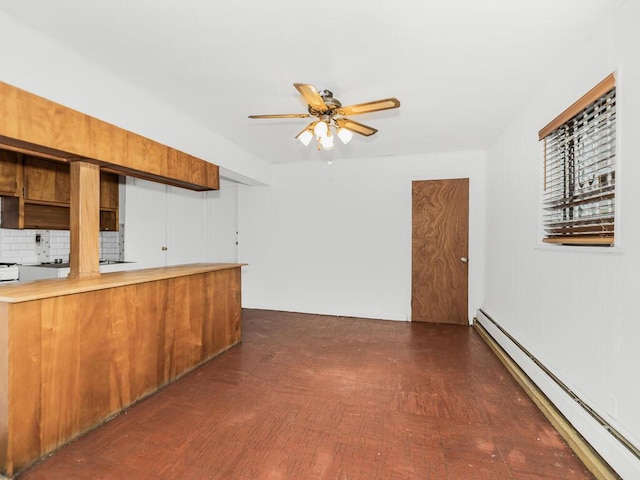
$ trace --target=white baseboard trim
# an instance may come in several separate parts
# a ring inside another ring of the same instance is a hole
[[[375,312],[362,310],[344,311],[338,311],[320,308],[314,309],[310,309],[306,307],[287,306],[261,303],[251,303],[247,304],[243,304],[241,308],[278,311],[309,314],[357,318],[383,320],[402,321],[409,321],[405,314],[386,312]]]
[[[640,459],[636,456],[622,443],[617,439],[583,407],[572,397],[519,346],[509,336],[486,312],[479,310],[477,314],[476,320],[481,326],[519,368],[544,395],[550,403],[568,423],[586,442],[621,478],[628,479],[640,478]],[[603,473],[591,472],[598,478],[613,478]]]

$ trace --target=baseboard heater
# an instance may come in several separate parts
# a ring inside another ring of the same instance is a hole
[[[543,372],[571,399],[578,405],[618,442],[640,462],[640,450],[623,435],[592,408],[574,392],[519,342],[483,310],[479,309],[482,318],[486,320],[502,334]],[[521,375],[527,375],[500,345],[497,340],[492,338],[490,333],[485,330],[480,322],[480,327],[485,331],[480,333],[488,336],[496,345],[515,365],[520,371]],[[563,421],[570,425],[570,422],[555,408],[557,415],[562,416]],[[528,380],[537,388],[532,380],[527,376]],[[543,396],[545,394],[538,389]],[[606,461],[600,457],[601,460],[606,463]]]

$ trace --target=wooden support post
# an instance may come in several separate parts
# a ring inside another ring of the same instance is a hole
[[[69,277],[88,277],[100,275],[99,268],[99,235],[100,215],[99,211],[100,201],[100,170],[98,165],[80,161],[72,161],[71,165],[70,188],[70,270]]]

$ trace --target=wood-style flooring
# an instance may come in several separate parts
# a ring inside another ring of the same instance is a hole
[[[243,342],[22,473],[20,480],[116,479],[120,480],[293,479],[387,480],[398,479],[468,480],[533,479],[593,479],[589,473],[471,327],[370,320],[245,309],[243,321]]]

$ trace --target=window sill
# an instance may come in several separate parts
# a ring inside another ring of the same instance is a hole
[[[586,245],[582,246],[574,245],[553,244],[540,242],[534,246],[535,250],[558,253],[580,253],[594,255],[623,255],[624,251],[621,247],[617,246],[610,247],[606,246],[600,246]]]

